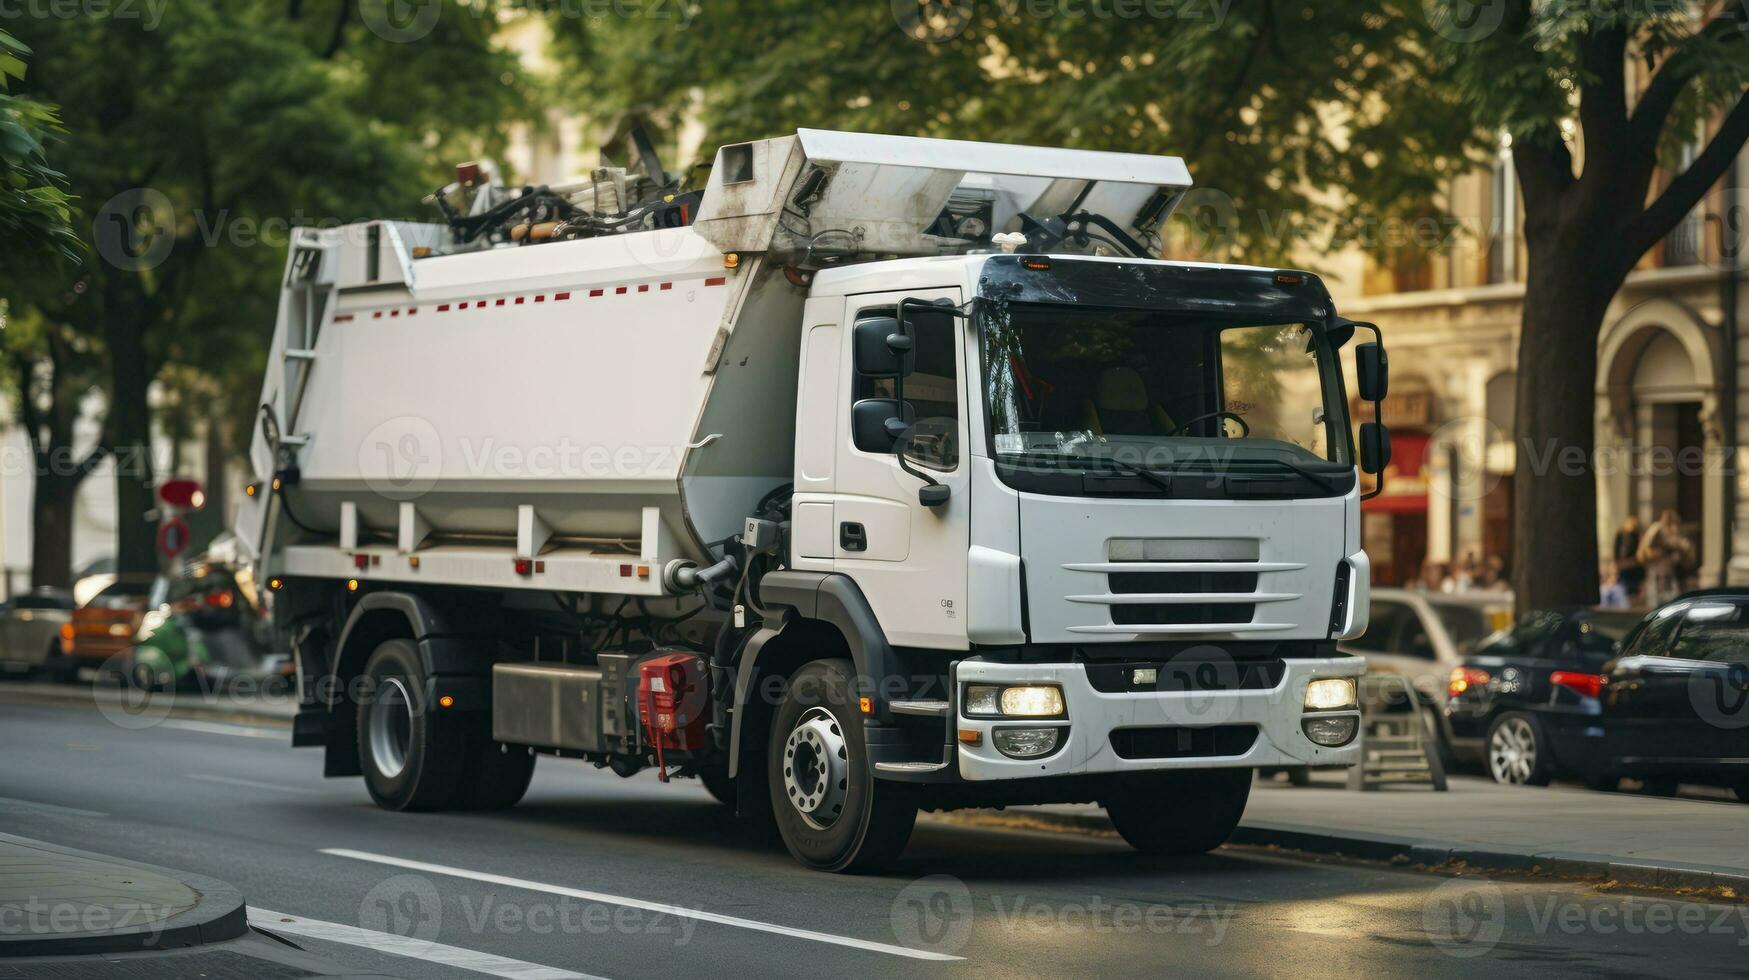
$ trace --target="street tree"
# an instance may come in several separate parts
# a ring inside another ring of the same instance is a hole
[[[108,9],[76,17],[40,18],[28,26],[39,61],[30,79],[33,90],[59,103],[67,130],[64,159],[80,226],[91,229],[95,257],[63,294],[70,302],[40,304],[44,315],[102,343],[108,354],[109,440],[117,476],[117,560],[123,571],[156,569],[154,491],[160,463],[152,457],[152,393],[168,364],[187,365],[213,376],[222,390],[208,428],[229,431],[229,445],[243,447],[256,413],[221,414],[255,396],[275,314],[278,280],[291,227],[413,215],[423,194],[442,182],[441,165],[502,144],[501,128],[519,113],[520,75],[515,58],[495,44],[497,17],[446,5],[433,18],[397,19],[389,0],[250,0],[221,6],[176,4],[155,21]]]
[[[75,424],[94,384],[99,363],[83,339],[29,311],[43,280],[76,267],[84,255],[72,226],[73,208],[63,175],[51,167],[47,147],[61,132],[55,107],[9,91],[24,75],[30,50],[7,32],[0,31],[0,339],[0,349],[8,363],[17,421],[25,434],[35,479],[32,504],[32,586],[68,587],[71,579],[73,504],[78,487],[104,457],[101,437],[91,446],[74,447]]]
[[[1257,0],[1063,4],[1007,0],[898,0],[892,3],[822,5],[803,0],[727,0],[702,6],[687,26],[652,18],[560,22],[555,29],[590,108],[641,108],[668,119],[697,118],[711,131],[707,146],[816,126],[1184,155],[1199,185],[1181,208],[1179,235],[1213,258],[1311,262],[1352,244],[1385,258],[1455,245],[1443,195],[1453,177],[1491,161],[1504,141],[1512,146],[1524,200],[1527,278],[1519,356],[1514,568],[1520,603],[1529,608],[1595,602],[1597,583],[1593,397],[1596,344],[1608,303],[1633,268],[1718,182],[1749,136],[1749,6],[1737,0],[1383,0]],[[1702,119],[1713,121],[1711,140],[1687,167],[1674,173],[1672,147],[1690,141]],[[1650,81],[1630,86],[1629,64]]]

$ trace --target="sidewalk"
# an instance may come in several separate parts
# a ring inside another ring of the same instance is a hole
[[[205,877],[128,863],[25,838],[0,833],[0,957],[75,956],[185,947],[236,939],[248,930],[242,895],[229,885]]]
[[[1749,846],[1744,846],[1749,807],[1735,802],[1661,798],[1625,793],[1599,793],[1575,787],[1506,787],[1481,778],[1454,777],[1447,793],[1407,788],[1362,793],[1326,784],[1297,788],[1273,781],[1256,785],[1235,843],[1427,865],[1461,862],[1473,867],[1611,880],[1631,885],[1716,891],[1724,897],[1749,897]],[[1108,831],[1112,828],[1101,808],[1087,805],[1013,808],[1006,812],[1021,820]]]
[[[130,714],[149,713],[159,716],[197,717],[253,723],[286,724],[297,714],[298,704],[294,694],[211,695],[198,691],[152,693],[142,702],[140,693],[90,683],[64,684],[0,681],[0,698],[10,701],[92,707],[124,707]]]

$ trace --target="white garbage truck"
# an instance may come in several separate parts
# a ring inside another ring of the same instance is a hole
[[[631,166],[599,168],[577,185],[505,188],[484,165],[466,164],[433,199],[443,220],[297,229],[292,239],[236,531],[300,676],[294,745],[323,748],[328,776],[362,776],[375,802],[392,810],[510,807],[524,795],[537,757],[571,757],[619,773],[695,778],[744,819],[772,822],[799,863],[829,871],[874,868],[903,849],[918,811],[1097,800],[1129,843],[1149,853],[1193,853],[1219,846],[1239,822],[1255,769],[1356,763],[1360,661],[1335,649],[1366,628],[1369,572],[1359,530],[1363,475],[1384,469],[1390,441],[1377,417],[1387,371],[1376,329],[1340,317],[1318,276],[1291,269],[1160,261],[1162,225],[1192,182],[1175,157],[806,130],[721,148],[690,190],[637,138]]]

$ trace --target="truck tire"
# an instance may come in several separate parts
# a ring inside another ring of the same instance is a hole
[[[913,829],[917,813],[916,802],[903,785],[875,779],[869,761],[861,715],[850,687],[854,669],[848,660],[836,659],[811,662],[792,674],[773,721],[768,744],[766,773],[773,818],[788,850],[805,868],[828,871],[860,872],[881,868],[901,853]]]
[[[1248,800],[1254,773],[1248,769],[1213,769],[1178,772],[1157,772],[1129,776],[1100,800],[1119,834],[1138,851],[1160,855],[1185,855],[1205,853],[1225,843],[1238,825]]]
[[[371,797],[384,809],[420,811],[438,810],[456,804],[467,754],[460,723],[466,720],[460,716],[446,716],[424,703],[428,689],[423,665],[411,640],[393,639],[378,646],[367,662],[364,673],[368,682],[356,710],[359,764]]]
[[[737,781],[729,776],[726,767],[706,767],[700,770],[699,776],[701,782],[714,799],[733,810],[737,804]]]
[[[526,793],[532,778],[537,756],[525,746],[501,744],[492,739],[490,715],[475,713],[467,718],[467,754],[470,759],[460,787],[456,808],[483,811],[508,809],[518,803]]]

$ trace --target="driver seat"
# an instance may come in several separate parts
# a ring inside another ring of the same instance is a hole
[[[1098,377],[1093,397],[1084,403],[1085,420],[1089,430],[1102,436],[1109,430],[1121,434],[1139,435],[1146,434],[1164,435],[1173,429],[1170,417],[1150,398],[1142,375],[1132,367],[1119,365],[1105,368]]]

